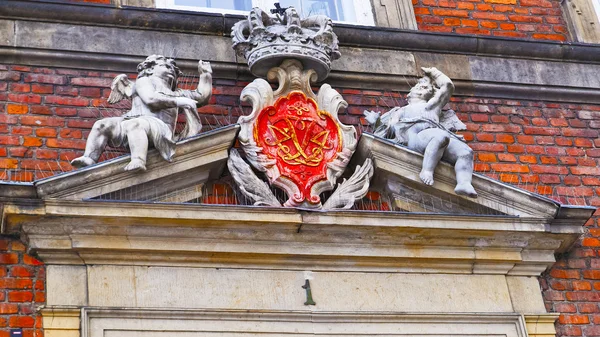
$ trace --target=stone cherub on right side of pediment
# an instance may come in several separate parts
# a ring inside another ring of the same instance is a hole
[[[434,185],[434,171],[439,161],[442,160],[454,164],[457,183],[454,193],[474,198],[478,196],[472,185],[473,163],[473,152],[461,136],[453,132],[466,129],[465,125],[460,121],[452,110],[441,110],[449,101],[454,91],[454,86],[450,78],[437,69],[433,68],[422,68],[424,75],[410,91],[407,97],[408,105],[401,107],[397,107],[382,115],[377,112],[365,111],[366,120],[374,127],[374,135],[392,140],[422,154],[424,158],[420,178],[426,185]]]

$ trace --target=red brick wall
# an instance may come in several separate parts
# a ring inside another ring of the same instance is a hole
[[[567,31],[567,26],[562,16],[562,11],[559,0],[413,0],[417,22],[420,30],[438,32],[464,34],[484,35],[513,38],[522,38],[540,40],[566,41],[568,36]]]
[[[45,269],[40,261],[25,253],[25,246],[18,240],[6,237],[0,237],[0,337],[8,337],[10,329],[22,328],[24,337],[42,336],[42,319],[37,310],[45,301]]]
[[[570,252],[560,257],[554,267],[546,273],[541,282],[544,298],[548,310],[562,313],[557,324],[558,336],[600,336],[600,258],[598,254],[600,243],[600,218],[596,217],[593,221],[588,224],[588,232]],[[594,194],[597,196],[599,187],[594,187]],[[595,197],[594,205],[597,205],[597,197]]]
[[[496,178],[562,201],[574,204],[600,205],[600,169],[598,163],[600,156],[600,106],[544,102],[455,97],[449,105],[469,127],[465,137],[476,153],[476,170]],[[71,169],[68,161],[82,153],[89,129],[105,106],[111,80],[116,74],[71,69],[26,67],[22,66],[0,66],[0,175],[10,173],[12,179],[29,181]],[[560,258],[555,267],[544,276],[541,281],[548,310],[563,313],[558,328],[561,335],[577,335],[590,336],[600,334],[600,300],[600,259],[597,255],[600,247],[600,229],[596,218],[587,225],[588,232],[570,253]],[[239,105],[239,95],[245,83],[216,79],[211,105],[200,109],[203,122],[208,128],[236,121],[243,109]],[[390,106],[400,105],[404,96],[398,93],[367,90],[342,89],[342,94],[351,106],[339,117],[344,123],[358,125],[364,109],[387,111]],[[36,302],[27,297],[27,305],[19,303],[19,312],[26,313]],[[19,262],[30,261],[21,251],[10,253],[16,254]],[[6,272],[0,280],[12,280],[11,268],[5,268]],[[9,290],[0,301],[10,304]],[[32,266],[35,275],[44,268]],[[39,280],[34,277],[24,277],[34,283]],[[43,297],[43,288],[34,294]]]

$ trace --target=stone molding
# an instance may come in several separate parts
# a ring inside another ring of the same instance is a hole
[[[450,76],[455,83],[457,96],[600,104],[600,63],[600,46],[585,44],[577,45],[403,31],[388,28],[335,25],[334,30],[340,38],[342,58],[333,62],[328,82],[335,87],[408,91],[410,81],[417,77],[421,66],[434,66]],[[0,56],[9,64],[89,69],[114,72],[129,71],[148,54],[156,53],[155,45],[162,45],[165,52],[178,49],[178,64],[184,71],[195,72],[195,59],[200,57],[211,62],[215,78],[249,81],[252,77],[244,61],[237,58],[227,35],[230,28],[241,17],[204,13],[195,13],[136,8],[117,9],[108,7],[8,0],[0,3],[0,30],[3,34],[0,44]],[[149,39],[156,41],[151,45],[142,42]],[[210,44],[213,48],[198,48],[204,44]],[[94,38],[95,44],[86,43]]]
[[[582,232],[582,227],[592,214],[595,208],[578,206],[563,207],[554,201],[478,175],[472,180],[481,195],[475,200],[454,196],[453,202],[463,206],[470,203],[496,210],[495,215],[346,211],[315,212],[285,208],[137,202],[125,197],[115,201],[97,200],[79,201],[133,186],[157,185],[157,181],[169,182],[164,188],[195,186],[220,175],[239,126],[233,125],[206,133],[181,143],[174,163],[165,163],[154,153],[144,174],[134,175],[120,170],[127,158],[119,158],[87,168],[42,180],[30,185],[41,199],[11,199],[2,204],[2,231],[6,234],[22,233],[33,251],[49,264],[136,264],[211,267],[256,267],[276,269],[305,269],[326,270],[465,273],[537,276],[554,262],[554,253],[566,251]],[[364,133],[352,161],[360,163],[371,157],[379,179],[392,178],[407,186],[436,195],[453,193],[453,169],[442,162],[436,170],[436,183],[431,187],[421,184],[418,177],[422,155]]]
[[[453,81],[456,87],[455,96],[466,96],[490,98],[581,103],[592,104],[600,104],[600,96],[597,88],[569,87],[540,84],[494,83],[487,81],[478,81],[457,79]],[[108,54],[95,54],[72,51],[56,51],[0,46],[0,55],[7,64],[24,64],[33,66],[64,67],[116,72],[128,72],[142,60],[141,56]],[[391,91],[408,91],[410,87],[406,80],[417,74],[396,75],[384,74],[345,72],[339,69],[334,62],[334,68],[326,81],[335,87],[344,88],[377,89],[385,88]],[[241,64],[210,61],[216,78],[243,80],[247,81],[253,79],[247,67]],[[185,71],[194,71],[196,63],[190,60],[178,60],[178,66]],[[547,69],[549,73],[555,71],[561,76],[566,72],[559,67]],[[532,63],[530,69],[537,69]]]
[[[555,321],[560,317],[560,313],[549,313],[547,314],[536,315],[534,314],[526,314],[524,315],[527,332],[529,337],[556,337]]]
[[[120,157],[88,167],[44,179],[34,182],[39,198],[86,199],[121,190],[134,185],[138,186],[138,192],[143,194],[143,185],[147,183],[153,186],[160,186],[161,178],[167,179],[168,188],[175,190],[195,184],[202,184],[210,177],[214,178],[220,176],[228,157],[228,150],[233,144],[239,128],[236,123],[219,129],[202,133],[197,136],[178,142],[175,155],[172,163],[164,161],[156,150],[151,150],[148,154],[147,166],[148,170],[142,173],[122,171],[123,166],[129,161],[129,156]],[[168,189],[160,192],[169,193]],[[123,199],[129,199],[126,194]],[[138,197],[143,198],[139,193]]]
[[[565,251],[580,234],[573,225],[548,225],[551,220],[537,218],[458,216],[407,213],[334,211],[323,213],[280,208],[124,202],[92,202],[65,200],[46,200],[40,206],[4,204],[4,234],[22,232],[32,251],[49,264],[86,264],[159,265],[205,267],[246,267],[276,269],[359,271],[380,271],[434,273],[491,274],[537,276],[554,262],[554,253]]]
[[[275,312],[259,313],[232,310],[227,311],[194,310],[172,309],[168,310],[152,309],[118,309],[85,307],[81,309],[73,307],[56,307],[41,309],[45,334],[49,337],[72,337],[87,336],[91,337],[89,326],[96,324],[92,320],[99,319],[108,320],[109,324],[102,329],[103,330],[125,325],[114,319],[162,320],[174,317],[196,320],[222,319],[227,318],[238,320],[256,321],[261,319],[270,320],[274,317],[279,318],[291,318],[296,322],[301,321],[308,316],[314,317],[312,313]],[[559,315],[555,313],[543,314],[525,314],[523,319],[519,315],[511,314],[422,314],[362,313],[358,314],[340,313],[318,313],[317,320],[320,324],[333,321],[343,322],[368,320],[370,324],[374,318],[377,323],[395,323],[408,322],[420,324],[437,324],[441,323],[474,325],[481,324],[491,324],[500,327],[504,330],[513,323],[517,332],[523,333],[523,320],[528,336],[535,337],[554,337],[556,333],[554,323]],[[80,335],[80,324],[83,328]]]
[[[340,40],[341,45],[363,47],[368,47],[437,52],[444,52],[474,55],[491,55],[503,57],[533,58],[560,61],[577,61],[598,63],[600,59],[600,45],[578,44],[567,44],[551,42],[476,36],[464,36],[453,34],[432,33],[402,30],[380,27],[359,26],[344,24],[336,24],[334,29]],[[245,17],[241,15],[228,15],[148,8],[130,7],[117,8],[87,4],[75,4],[44,2],[28,0],[5,0],[0,5],[0,18],[31,20],[42,22],[61,22],[71,24],[92,24],[101,26],[120,27],[135,29],[181,32],[212,35],[228,36],[232,26]]]
[[[177,331],[211,332],[235,334],[244,332],[254,335],[273,333],[324,336],[334,334],[351,335],[355,333],[359,335],[373,333],[374,328],[380,334],[390,334],[402,336],[443,334],[447,336],[460,336],[469,335],[488,336],[526,337],[527,333],[522,316],[515,314],[410,314],[388,313],[299,312],[241,311],[231,310],[217,311],[203,310],[115,309],[83,308],[82,313],[82,337],[96,337],[105,336],[105,331],[112,330],[121,333],[128,330],[139,330],[143,326],[146,331],[168,331],[169,335],[177,335]]]
[[[167,310],[153,309],[119,309],[84,307],[69,307],[53,306],[41,310],[44,332],[47,337],[68,337],[91,336],[88,329],[82,330],[84,334],[80,334],[80,327],[83,322],[84,328],[89,328],[95,318],[108,319],[124,318],[160,320],[175,316],[181,318],[196,320],[208,320],[215,317],[240,319],[240,313],[245,320],[256,320],[258,315],[250,311],[223,311],[171,309]],[[360,321],[368,318],[369,324],[375,318],[379,323],[386,322],[409,322],[421,324],[437,324],[441,323],[456,324],[492,324],[496,325],[514,322],[516,329],[521,323],[515,314],[461,314],[457,315],[445,314],[422,314],[362,313],[358,314],[330,313],[319,313],[318,322],[325,322],[335,320],[345,322],[349,320]],[[554,337],[556,333],[554,322],[560,317],[557,313],[523,315],[527,336],[534,337]],[[267,317],[290,318],[295,318],[294,321],[298,321],[312,313],[286,313],[268,312]],[[119,323],[113,320],[104,330],[115,327]],[[264,316],[264,311],[261,311],[260,316]]]
[[[384,49],[371,49],[345,46],[341,48],[343,58],[332,63],[333,70],[327,80],[333,87],[372,89],[407,92],[410,88],[409,82],[417,78],[419,66],[435,66],[452,77],[456,87],[455,95],[459,96],[527,100],[539,100],[594,104],[600,103],[600,64],[574,63],[570,61],[556,62],[534,59],[504,59],[488,56],[445,54],[432,54]],[[87,50],[63,42],[76,40],[63,39],[60,46],[46,43],[40,44],[36,34],[47,35],[53,31],[57,34],[62,31],[76,32],[78,28],[62,24],[4,20],[0,19],[0,27],[6,26],[4,31],[13,31],[17,25],[20,38],[14,38],[8,43],[0,43],[0,56],[5,60],[5,64],[16,64],[52,67],[64,67],[116,72],[128,72],[146,57],[144,52],[151,52],[148,45],[127,49],[136,54],[123,54],[120,44],[104,40],[102,51]],[[252,77],[246,65],[242,61],[236,62],[233,50],[229,49],[229,38],[199,35],[195,37],[176,34],[101,27],[80,27],[82,34],[93,31],[101,35],[131,35],[129,41],[143,41],[146,35],[168,46],[179,40],[213,44],[220,52],[214,52],[205,47],[199,56],[210,61],[216,78],[250,81]],[[195,72],[196,64],[192,57],[198,57],[196,49],[190,48],[180,51],[178,64],[185,72]],[[41,40],[51,41],[51,35]],[[386,68],[381,68],[382,64],[391,64]],[[500,78],[496,69],[502,69]],[[391,58],[394,62],[388,63]]]
[[[44,308],[40,311],[42,315],[42,322],[44,330],[44,337],[80,337],[80,326],[81,322],[80,319],[82,310],[77,307],[64,307],[60,308]]]

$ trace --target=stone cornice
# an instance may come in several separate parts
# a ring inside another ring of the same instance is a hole
[[[581,233],[581,227],[564,224],[552,224],[550,219],[503,216],[479,216],[357,211],[315,212],[292,209],[240,206],[218,206],[183,204],[57,200],[48,199],[36,206],[10,202],[3,206],[4,234],[21,233],[33,251],[49,264],[136,264],[239,268],[248,265],[270,269],[296,269],[366,271],[386,271],[497,274],[537,276],[554,262],[554,254],[568,248]]]
[[[594,104],[600,104],[600,45],[569,44],[428,33],[376,27],[337,25],[334,29],[340,38],[342,58],[334,62],[327,83],[339,88],[357,88],[407,92],[423,66],[435,66],[443,70],[456,84],[455,96]],[[238,58],[232,48],[229,33],[231,26],[242,17],[237,16],[142,8],[117,8],[106,6],[35,1],[0,1],[0,30],[4,30],[6,39],[0,40],[0,57],[7,64],[76,68],[115,72],[129,72],[150,53],[176,53],[179,66],[186,72],[195,73],[198,57],[211,62],[215,78],[248,81],[253,78],[244,60]],[[143,41],[153,40],[152,45]]]
[[[470,36],[412,31],[389,28],[336,24],[335,30],[341,45],[371,48],[379,48],[461,54],[498,56],[509,58],[517,57],[563,61],[594,63],[600,63],[600,44],[560,43],[476,36]],[[244,18],[240,15],[224,15],[212,13],[197,13],[184,11],[130,7],[116,8],[108,6],[85,4],[76,4],[48,1],[6,0],[0,3],[0,18],[18,19],[53,22],[74,23],[181,32],[228,36],[234,23]]]

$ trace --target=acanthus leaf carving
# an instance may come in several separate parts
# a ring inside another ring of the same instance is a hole
[[[281,207],[281,203],[276,198],[267,184],[256,176],[248,164],[240,156],[236,149],[231,149],[227,164],[230,173],[242,193],[253,201],[255,206],[261,205],[266,206],[274,206]]]
[[[356,201],[362,199],[368,191],[370,184],[370,180],[373,175],[374,168],[371,159],[367,158],[362,166],[357,165],[355,171],[349,179],[345,179],[340,183],[335,191],[328,199],[323,206],[323,209],[329,210],[334,209],[348,209],[352,207]]]

